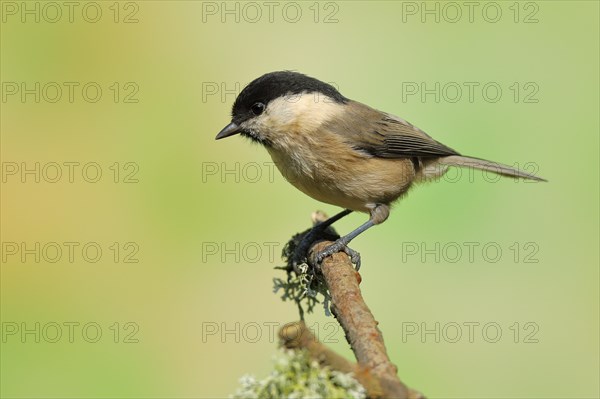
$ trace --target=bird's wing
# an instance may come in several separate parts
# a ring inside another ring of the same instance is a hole
[[[329,126],[328,130],[344,135],[348,143],[354,148],[379,158],[408,158],[412,157],[435,158],[460,154],[454,150],[438,142],[416,127],[401,118],[375,110],[363,104],[352,101],[347,104],[348,112],[344,112],[344,122],[337,119],[330,122],[339,126]]]

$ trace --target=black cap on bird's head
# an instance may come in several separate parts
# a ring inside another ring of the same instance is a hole
[[[215,138],[220,139],[240,133],[244,133],[241,124],[246,121],[261,114],[272,100],[283,97],[315,92],[324,94],[335,102],[344,103],[348,101],[335,87],[319,80],[300,73],[289,71],[279,71],[266,74],[256,79],[247,85],[240,93],[233,104],[232,111],[232,122],[223,129]]]

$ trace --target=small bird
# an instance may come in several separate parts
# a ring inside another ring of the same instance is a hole
[[[369,228],[385,221],[389,216],[391,204],[403,196],[415,182],[430,180],[442,176],[450,166],[474,168],[516,178],[546,181],[541,178],[509,166],[477,158],[461,155],[453,149],[433,139],[423,131],[401,118],[375,109],[346,97],[331,85],[300,73],[289,71],[279,71],[265,74],[251,82],[239,93],[232,107],[232,121],[217,134],[216,140],[239,134],[263,145],[284,177],[299,190],[319,201],[345,208],[343,211],[316,226],[311,233],[320,231],[353,211],[364,212],[370,215],[369,220],[317,254],[318,263],[335,252],[343,251],[350,256],[358,269],[360,265],[360,255],[347,246],[350,241]],[[310,232],[303,242],[309,244]]]

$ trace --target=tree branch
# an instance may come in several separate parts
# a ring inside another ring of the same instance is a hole
[[[348,256],[342,251],[324,259],[318,266],[315,254],[334,243],[328,240],[339,238],[333,228],[329,227],[311,244],[306,260],[311,269],[310,273],[316,278],[323,281],[331,298],[331,310],[343,329],[357,360],[357,364],[352,363],[332,351],[316,339],[303,322],[292,323],[280,329],[280,336],[287,348],[305,348],[314,359],[341,372],[352,372],[366,389],[370,398],[384,398],[421,399],[425,397],[420,393],[410,389],[400,381],[397,375],[397,368],[388,357],[381,332],[377,326],[377,322],[363,299],[360,289],[361,276],[354,268]],[[323,212],[314,212],[311,217],[314,225],[328,218]],[[290,242],[297,244],[306,233],[295,235]],[[291,273],[293,269],[288,261],[287,272]]]
[[[356,363],[352,363],[342,356],[336,353],[325,345],[321,343],[307,327],[303,321],[287,323],[279,330],[279,335],[282,345],[288,349],[306,349],[311,358],[316,361],[322,366],[327,366],[334,370],[344,373],[352,373],[357,380],[366,390],[369,398],[382,398],[384,393],[378,380],[374,377],[366,370],[361,369]]]
[[[368,370],[336,353],[318,340],[310,330],[308,329],[303,321],[289,323],[283,326],[279,332],[279,337],[281,341],[281,345],[288,349],[303,349],[307,351],[312,359],[316,361],[322,366],[326,366],[343,373],[352,373],[357,380],[366,390],[369,398],[382,398],[393,397],[382,388],[382,384],[378,378]],[[425,399],[425,397],[419,392],[409,388],[408,393],[408,399]]]

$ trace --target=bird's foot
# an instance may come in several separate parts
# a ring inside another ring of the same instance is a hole
[[[341,238],[330,225],[318,224],[305,233],[297,244],[293,252],[291,262],[292,267],[296,274],[301,274],[301,265],[308,263],[309,250],[316,241],[323,240],[332,241]]]
[[[320,268],[320,265],[325,258],[334,254],[338,252],[342,251],[348,255],[355,266],[356,271],[360,270],[361,263],[361,259],[360,254],[356,251],[348,247],[346,242],[342,239],[335,240],[335,242],[316,254],[316,258],[317,264]]]

